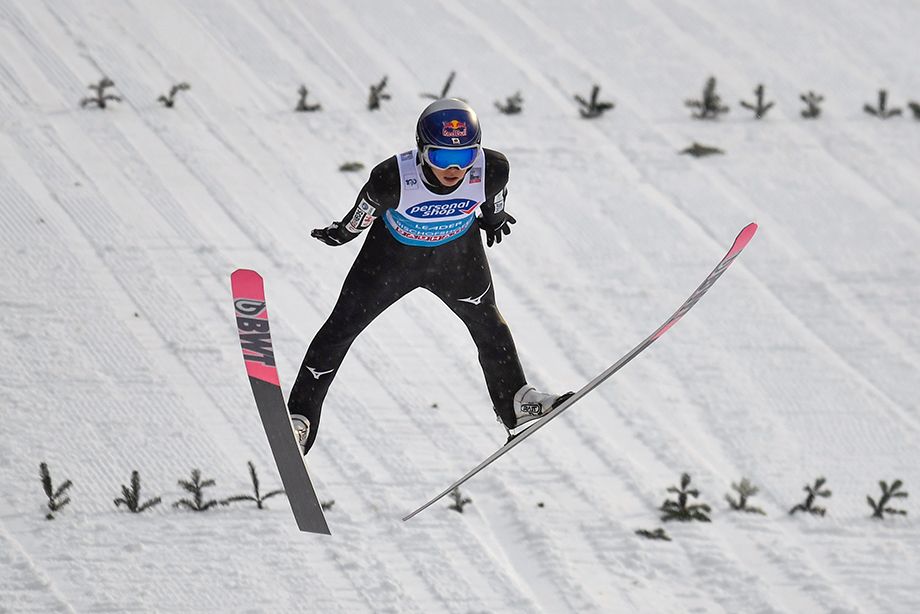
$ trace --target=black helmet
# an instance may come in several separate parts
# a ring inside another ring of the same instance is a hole
[[[476,154],[482,138],[478,118],[475,112],[467,103],[455,98],[444,98],[433,102],[424,109],[417,122],[416,141],[422,161],[438,167],[446,168],[429,157],[430,149],[477,149]],[[455,162],[449,156],[450,166],[465,167],[469,165]],[[474,154],[469,161],[470,166],[475,158]]]
[[[428,145],[437,147],[456,148],[463,148],[479,145],[481,141],[481,133],[478,118],[475,112],[467,103],[455,98],[444,98],[433,102],[424,109],[417,122],[416,139],[419,150]]]

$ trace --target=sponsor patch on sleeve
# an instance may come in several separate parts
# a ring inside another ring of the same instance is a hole
[[[371,225],[375,219],[374,213],[375,209],[367,200],[362,199],[355,211],[351,219],[346,226],[347,230],[352,233],[357,234]]]
[[[496,214],[504,210],[504,200],[506,189],[504,189],[495,195],[494,200],[494,210]]]

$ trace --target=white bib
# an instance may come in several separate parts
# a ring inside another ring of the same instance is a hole
[[[428,190],[420,174],[416,161],[417,149],[398,154],[398,162],[401,180],[400,202],[396,208],[386,210],[383,217],[385,225],[397,240],[407,245],[429,247],[443,244],[462,236],[474,223],[476,209],[485,201],[484,171],[485,158],[481,149],[473,165],[457,188],[448,195],[438,195]]]

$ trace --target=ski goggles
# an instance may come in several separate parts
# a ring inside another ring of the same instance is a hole
[[[425,160],[431,166],[442,170],[446,170],[452,167],[456,167],[461,170],[465,170],[471,167],[479,155],[480,148],[478,145],[473,147],[458,149],[426,146],[423,151],[423,156]]]

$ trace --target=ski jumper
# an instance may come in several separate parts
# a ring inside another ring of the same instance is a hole
[[[439,184],[429,169],[422,166],[414,149],[389,159],[375,167],[348,215],[342,220],[343,238],[348,241],[370,226],[369,234],[346,278],[332,313],[311,342],[288,400],[290,414],[301,414],[311,422],[307,450],[313,445],[318,429],[323,400],[349,347],[364,328],[388,307],[414,289],[424,288],[440,298],[466,325],[478,349],[479,359],[496,413],[507,426],[514,427],[513,395],[527,382],[510,332],[496,305],[493,284],[480,233],[477,211],[487,220],[503,211],[509,162],[500,152],[484,149],[458,186],[446,188]]]

